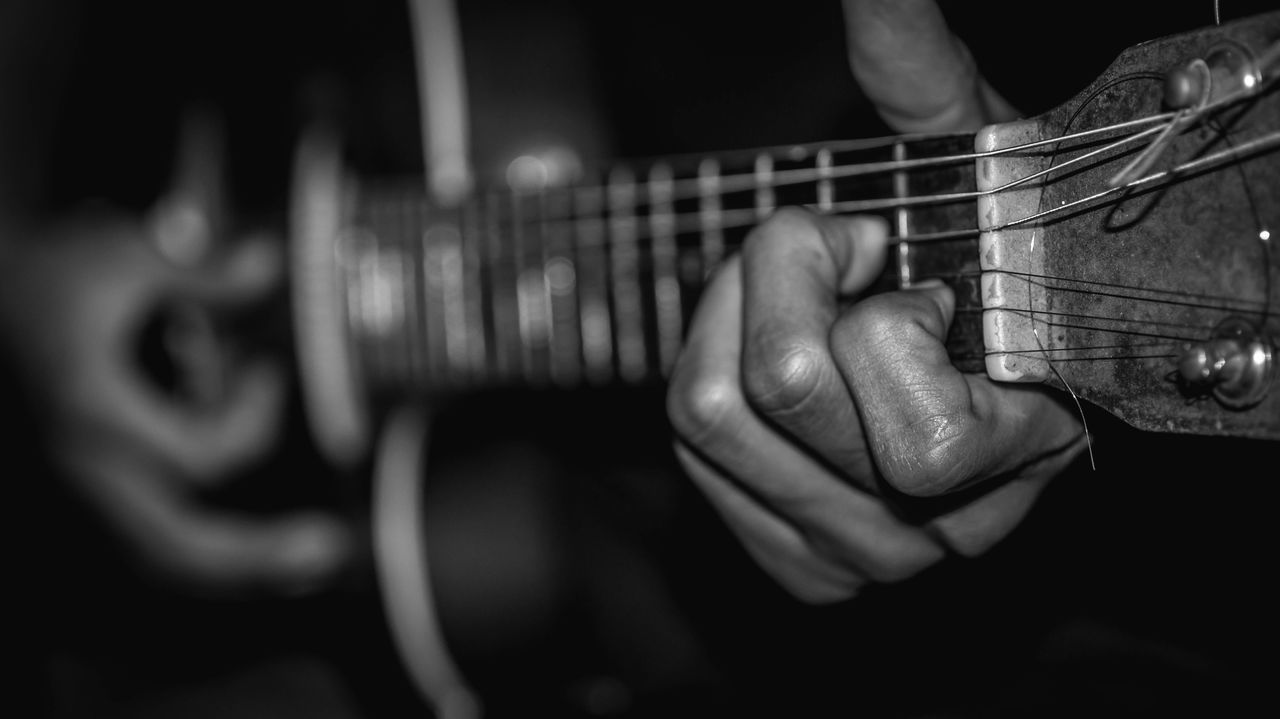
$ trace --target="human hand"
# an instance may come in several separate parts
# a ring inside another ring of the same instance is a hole
[[[209,199],[188,182],[183,193],[171,193],[148,218],[102,207],[84,210],[50,224],[7,228],[7,237],[0,260],[0,334],[35,416],[46,454],[74,497],[83,502],[121,544],[125,554],[148,575],[182,591],[201,595],[298,594],[315,588],[332,578],[350,556],[350,536],[338,519],[310,510],[268,518],[238,514],[212,506],[204,496],[249,472],[275,448],[280,435],[285,393],[284,374],[272,359],[253,355],[216,329],[223,318],[257,310],[279,288],[282,275],[281,243],[269,237],[224,238],[188,253],[183,264],[156,248],[158,231],[180,247],[206,242],[210,224],[200,222]],[[168,387],[139,360],[145,335],[159,336],[175,381]]]
[[[1065,468],[1085,446],[1080,419],[1054,395],[1037,387],[997,384],[981,375],[962,374],[950,364],[943,342],[954,313],[954,296],[944,284],[921,283],[909,290],[861,297],[883,268],[887,242],[886,224],[872,217],[822,217],[795,208],[779,211],[750,234],[740,255],[725,263],[703,295],[673,376],[667,402],[680,462],[760,565],[801,600],[823,602],[848,598],[869,582],[896,582],[924,570],[952,552],[970,556],[983,552],[1016,527],[1050,479]],[[853,71],[887,121],[898,130],[917,132],[975,130],[981,123],[1011,117],[1012,109],[982,80],[963,44],[951,35],[932,1],[848,0],[846,5]],[[900,497],[950,497],[944,510],[919,519],[898,511]]]

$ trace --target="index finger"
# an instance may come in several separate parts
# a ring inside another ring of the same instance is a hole
[[[887,226],[880,218],[869,216],[842,217],[817,215],[793,208],[783,208],[752,232],[743,248],[743,333],[742,379],[747,400],[768,419],[852,478],[868,478],[872,472],[855,406],[829,348],[828,334],[838,315],[841,302],[867,288],[883,269],[887,243]]]

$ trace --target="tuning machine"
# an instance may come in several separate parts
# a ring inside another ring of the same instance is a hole
[[[1178,375],[1186,385],[1200,392],[1211,394],[1224,406],[1234,409],[1242,409],[1255,405],[1265,397],[1274,378],[1273,342],[1246,319],[1234,317],[1223,321],[1208,340],[1192,344],[1185,348],[1178,362]]]
[[[1280,58],[1280,42],[1274,43],[1258,55],[1248,48],[1233,42],[1223,42],[1213,47],[1201,58],[1195,58],[1170,70],[1165,77],[1164,101],[1169,108],[1177,110],[1199,110],[1215,102],[1246,97],[1259,92]]]

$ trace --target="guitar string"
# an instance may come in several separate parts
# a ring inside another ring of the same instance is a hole
[[[648,221],[641,230],[641,215],[583,218],[570,221],[574,229],[585,223],[609,221],[613,229],[622,229],[628,241],[656,240],[657,226],[661,221],[667,236],[687,234],[693,231],[718,231],[757,224],[761,216],[757,208],[736,208],[729,210],[720,210],[717,225],[709,228],[704,212],[643,217]],[[1099,149],[989,190],[918,197],[852,201],[832,204],[830,208],[810,208],[825,212],[848,213],[893,209],[919,204],[957,202],[1003,191],[1092,158],[1138,138],[1167,129],[1167,125],[1152,127]],[[1226,158],[1241,156],[1254,149],[1264,149],[1277,137],[1275,133],[1255,142],[1184,165],[1164,173],[1157,173],[1040,213],[1020,218],[986,231],[996,231],[1039,219],[1099,200],[1115,192],[1123,191],[1165,177],[1171,172],[1183,172]],[[966,155],[895,163],[881,163],[852,168],[850,172],[866,173],[888,171],[894,167],[919,166],[955,161],[956,157],[971,159],[976,156],[1001,154],[1097,134],[1102,131],[1158,120],[1170,116],[1166,114],[1022,145],[988,153],[971,153]],[[978,230],[961,230],[897,238],[891,242],[931,242],[973,236]],[[546,234],[552,234],[554,220],[539,218]],[[873,141],[869,144],[889,144],[895,141],[887,138]],[[633,212],[645,206],[638,203],[627,208]],[[499,261],[501,257],[491,256],[485,261]],[[676,200],[668,197],[665,202],[673,205]],[[805,177],[814,176],[813,171],[805,171]],[[729,193],[720,189],[720,199]],[[705,188],[701,188],[700,197],[704,196]]]
[[[1156,331],[1161,328],[1178,329],[1200,329],[1195,325],[1159,321],[1064,312],[1037,311],[1033,312],[1016,308],[995,308],[1032,317],[1036,314],[1092,322],[1124,322],[1129,328],[1067,322],[1055,322],[1054,327],[1086,331],[1107,336],[1123,336],[1165,341],[1150,342],[1142,345],[1082,344],[1050,348],[1009,349],[988,354],[1013,354],[1043,356],[1047,353],[1080,353],[1088,351],[1150,349],[1165,347],[1173,348],[1199,339],[1198,335],[1182,335]],[[1232,299],[1144,287],[1129,287],[1116,283],[1105,283],[1080,280],[1067,280],[1079,284],[1090,284],[1112,288],[1131,289],[1144,294],[1103,293],[1086,290],[1073,290],[1095,295],[1107,295],[1118,299],[1156,304],[1173,305],[1216,312],[1228,311],[1257,313],[1256,309],[1244,308],[1230,305]],[[1053,361],[1111,361],[1142,358],[1168,358],[1178,356],[1175,351],[1137,355],[1118,355],[1114,351],[1104,355],[1065,357],[1054,356]],[[1176,299],[1178,295],[1197,296],[1216,301],[1199,303]],[[634,271],[643,273],[650,258],[638,255]],[[983,307],[960,306],[956,313],[974,313],[987,311]],[[1035,279],[1058,280],[1063,278],[1025,273],[1009,273]],[[981,273],[946,273],[943,277],[974,276]],[[978,359],[979,355],[958,355],[956,359]],[[1152,294],[1170,295],[1175,298],[1152,296]],[[1050,289],[1074,291],[1060,286]]]
[[[890,244],[944,241],[976,236],[982,232],[994,232],[1038,221],[1078,209],[1086,209],[1112,196],[1163,180],[1169,180],[1232,160],[1239,159],[1280,146],[1280,131],[1273,131],[1251,140],[1137,179],[1125,184],[1072,200],[1051,208],[986,228],[965,229],[891,237]],[[640,243],[655,240],[652,216],[626,214],[621,216],[603,215],[579,218],[566,223],[574,230],[570,235],[594,234],[602,236],[597,241],[571,237],[577,250],[611,246],[615,242],[606,236],[612,233],[597,230],[622,229],[628,242]],[[735,208],[719,211],[719,220],[713,223],[700,212],[674,213],[663,218],[669,228],[663,237],[748,228],[760,223],[758,208]],[[988,190],[937,195],[852,201],[833,206],[830,210],[808,205],[809,209],[825,214],[846,214],[893,210],[919,203],[925,199],[941,198],[943,203],[958,202],[989,194]],[[518,262],[522,257],[518,253],[502,252],[484,257],[485,262]],[[546,247],[536,247],[525,253],[523,259],[536,258],[546,251]],[[551,230],[564,228],[544,219],[541,224]],[[490,213],[490,221],[497,219]]]
[[[1263,302],[1248,302],[1234,298],[1112,283],[1091,282],[1083,280],[1069,280],[1081,284],[1091,284],[1108,288],[1133,290],[1133,293],[1107,292],[1045,284],[1039,286],[1058,292],[1071,292],[1106,297],[1127,303],[1131,307],[1141,304],[1177,307],[1214,313],[1230,312],[1236,314],[1260,315],[1266,310]],[[1056,326],[1093,331],[1107,334],[1167,340],[1171,342],[1188,342],[1200,339],[1199,335],[1183,335],[1157,331],[1162,328],[1166,330],[1203,330],[1202,326],[1196,324],[1127,317],[1116,317],[1076,312],[1038,310],[1032,311],[1015,307],[1000,307],[990,308],[962,305],[957,308],[957,313],[997,310],[1029,316],[1042,315],[1083,321],[1104,322],[1122,322],[1131,327],[1144,329],[1129,329],[1088,324],[1076,324],[1060,323]],[[949,279],[979,276],[982,272],[968,273],[923,274],[919,279]],[[652,258],[639,257],[632,270],[643,273],[653,271]],[[1061,280],[1055,276],[1029,273],[1005,272],[1031,280]],[[1206,301],[1189,301],[1183,297],[1200,297]],[[1170,297],[1151,296],[1152,294],[1164,294]]]
[[[1162,178],[1172,173],[1179,173],[1204,167],[1224,158],[1228,159],[1241,156],[1255,150],[1262,150],[1274,145],[1277,137],[1280,133],[1271,133],[1253,142],[1248,143],[1233,151],[1217,153],[1183,165],[1168,171],[1142,178],[1124,186],[1079,199],[1061,207],[1048,211],[1016,220],[1001,226],[1001,228],[1033,221],[1083,204],[1087,205],[1116,191],[1124,190],[1131,187],[1148,183]],[[936,239],[951,239],[957,237],[972,236],[977,234],[978,230],[963,230],[946,233],[936,233],[932,236],[925,235],[895,238],[897,242],[925,241],[932,241]],[[718,227],[710,228],[700,223],[699,229],[708,229],[723,230],[732,228],[731,223],[721,223]],[[641,217],[636,216],[625,221],[634,222],[637,226],[641,224]],[[636,231],[631,239],[650,239]],[[888,209],[898,206],[893,203],[879,205],[881,208]],[[752,221],[742,225],[753,224],[757,218],[753,216]],[[607,218],[598,218],[596,222],[605,222]],[[1058,138],[1047,142],[1058,142],[1063,138]],[[1101,151],[1095,151],[1091,156],[1107,150],[1105,148]],[[1145,132],[1149,133],[1160,128],[1152,128]],[[1012,151],[1021,148],[1011,148],[1007,151]],[[964,199],[963,195],[955,199]],[[1115,359],[1114,357],[1101,359]],[[512,258],[513,263],[516,258]]]
[[[929,169],[1039,149],[1049,151],[1048,146],[1171,118],[1173,112],[1042,140],[1027,142],[996,150],[908,160],[856,163],[821,169],[801,168],[772,172],[768,184],[761,184],[758,174],[715,175],[716,189],[711,196],[721,199],[731,195],[755,192],[762,189],[776,190],[789,185],[830,181],[918,169]],[[611,190],[620,193],[638,193],[651,187],[647,182],[630,181],[599,185],[553,186],[539,192],[493,191],[484,200],[498,213],[509,202],[517,206],[521,200],[552,201],[562,197],[600,198],[581,201],[603,211],[607,209],[606,198]],[[1159,125],[1139,131],[1065,162],[984,192],[990,194],[1014,188],[1162,131],[1165,126]],[[978,193],[947,193],[894,199],[890,205],[878,200],[839,203],[833,209],[839,212],[851,212],[893,209],[914,204],[933,204],[974,199]],[[671,180],[671,192],[662,198],[667,204],[708,198],[703,178],[680,178]],[[594,218],[571,215],[549,215],[543,219],[552,222],[562,220],[569,224]],[[412,197],[411,201],[423,201],[422,188],[413,184],[398,190]],[[725,211],[752,215],[743,222],[754,222],[758,217],[756,207]],[[638,212],[652,206],[652,202],[636,201],[627,205],[628,210]],[[699,212],[680,214],[679,219],[688,219]],[[374,187],[389,196],[396,191]],[[1060,147],[1051,151],[1061,152]]]
[[[1121,299],[1155,302],[1170,304],[1187,304],[1212,310],[1246,312],[1262,315],[1266,313],[1266,302],[1251,302],[1234,297],[1159,288],[1069,277],[1001,269],[1002,270],[978,270],[951,272],[931,276],[945,279],[952,276],[957,279],[979,277],[984,274],[995,273],[1059,282],[1066,282],[1107,288],[1111,290],[1131,290],[1136,292],[1170,296],[1167,298],[1155,298],[1138,294],[1126,295],[1110,292],[1084,290],[1061,286],[1040,285],[1047,289],[1082,292],[1097,296],[1109,296]],[[1195,297],[1204,300],[1201,304],[1186,303],[1182,298]],[[1215,300],[1223,303],[1218,305],[1208,304]],[[1231,303],[1240,303],[1234,307]]]
[[[1090,157],[1169,129],[1179,116],[1178,112],[1167,112],[1091,129],[1019,144],[995,150],[892,161],[856,163],[819,168],[798,168],[771,171],[768,183],[762,185],[759,173],[751,172],[715,176],[718,195],[725,195],[802,184],[918,169],[928,169],[1039,149],[1061,153],[1061,143],[1073,140],[1084,140],[1153,123],[1164,123],[1137,132],[1068,162],[1047,169],[1043,172],[1013,181],[1009,186],[994,188],[986,192],[998,192],[1060,170]],[[734,154],[746,157],[768,156],[785,161],[800,161],[824,151],[831,152],[861,151],[890,147],[895,144],[925,141],[937,138],[933,136],[902,136],[848,141],[841,143],[819,143],[740,151]],[[538,192],[513,190],[504,192],[512,199],[590,193],[604,194],[621,186],[632,192],[645,187],[648,183],[632,180],[597,185],[579,184],[547,187]],[[703,177],[682,177],[669,180],[670,196],[663,199],[668,202],[679,202],[706,197]],[[1238,89],[1212,101],[1197,110],[1199,115],[1206,115],[1260,92],[1274,78],[1265,78],[1263,84]],[[667,158],[632,163],[655,167],[669,165],[678,160]],[[970,199],[966,197],[931,196],[919,198],[922,202]],[[633,176],[637,174],[628,164],[620,164],[613,170]],[[649,207],[647,203],[639,202],[630,207],[637,210]],[[843,211],[863,211],[861,206],[853,205]],[[421,195],[420,186],[409,190]]]
[[[644,262],[651,261],[651,258],[648,253],[638,253],[634,259],[638,262],[637,263],[634,269],[640,271]],[[1090,282],[1083,280],[1071,280],[1067,280],[1076,282],[1080,284],[1087,284]],[[1136,287],[1134,288],[1129,288],[1137,291],[1150,291],[1149,289]],[[1209,309],[1223,309],[1220,307],[1211,307],[1203,305]],[[1065,278],[1052,278],[1060,281]],[[512,265],[514,269],[515,264],[513,261]],[[1142,298],[1149,300],[1152,298]],[[1183,304],[1193,304],[1184,302]],[[1093,293],[1097,295],[1101,293]],[[1176,295],[1177,293],[1171,293]]]

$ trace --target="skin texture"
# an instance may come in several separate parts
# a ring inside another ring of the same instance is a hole
[[[984,552],[1015,528],[1047,484],[1086,447],[1081,421],[1059,397],[1040,388],[997,384],[980,375],[964,375],[951,366],[942,343],[954,313],[953,293],[941,284],[922,283],[910,290],[859,297],[884,267],[888,229],[877,217],[823,217],[785,207],[752,231],[741,252],[722,267],[700,302],[670,386],[667,409],[677,434],[676,451],[684,468],[762,567],[799,599],[816,603],[849,599],[868,583],[903,581],[954,553],[971,556]],[[951,34],[940,11],[931,0],[849,0],[845,4],[852,71],[887,122],[898,132],[974,131],[984,123],[1014,118],[1014,110],[983,80],[963,43]],[[944,508],[921,515],[902,511],[914,498],[950,499]]]

